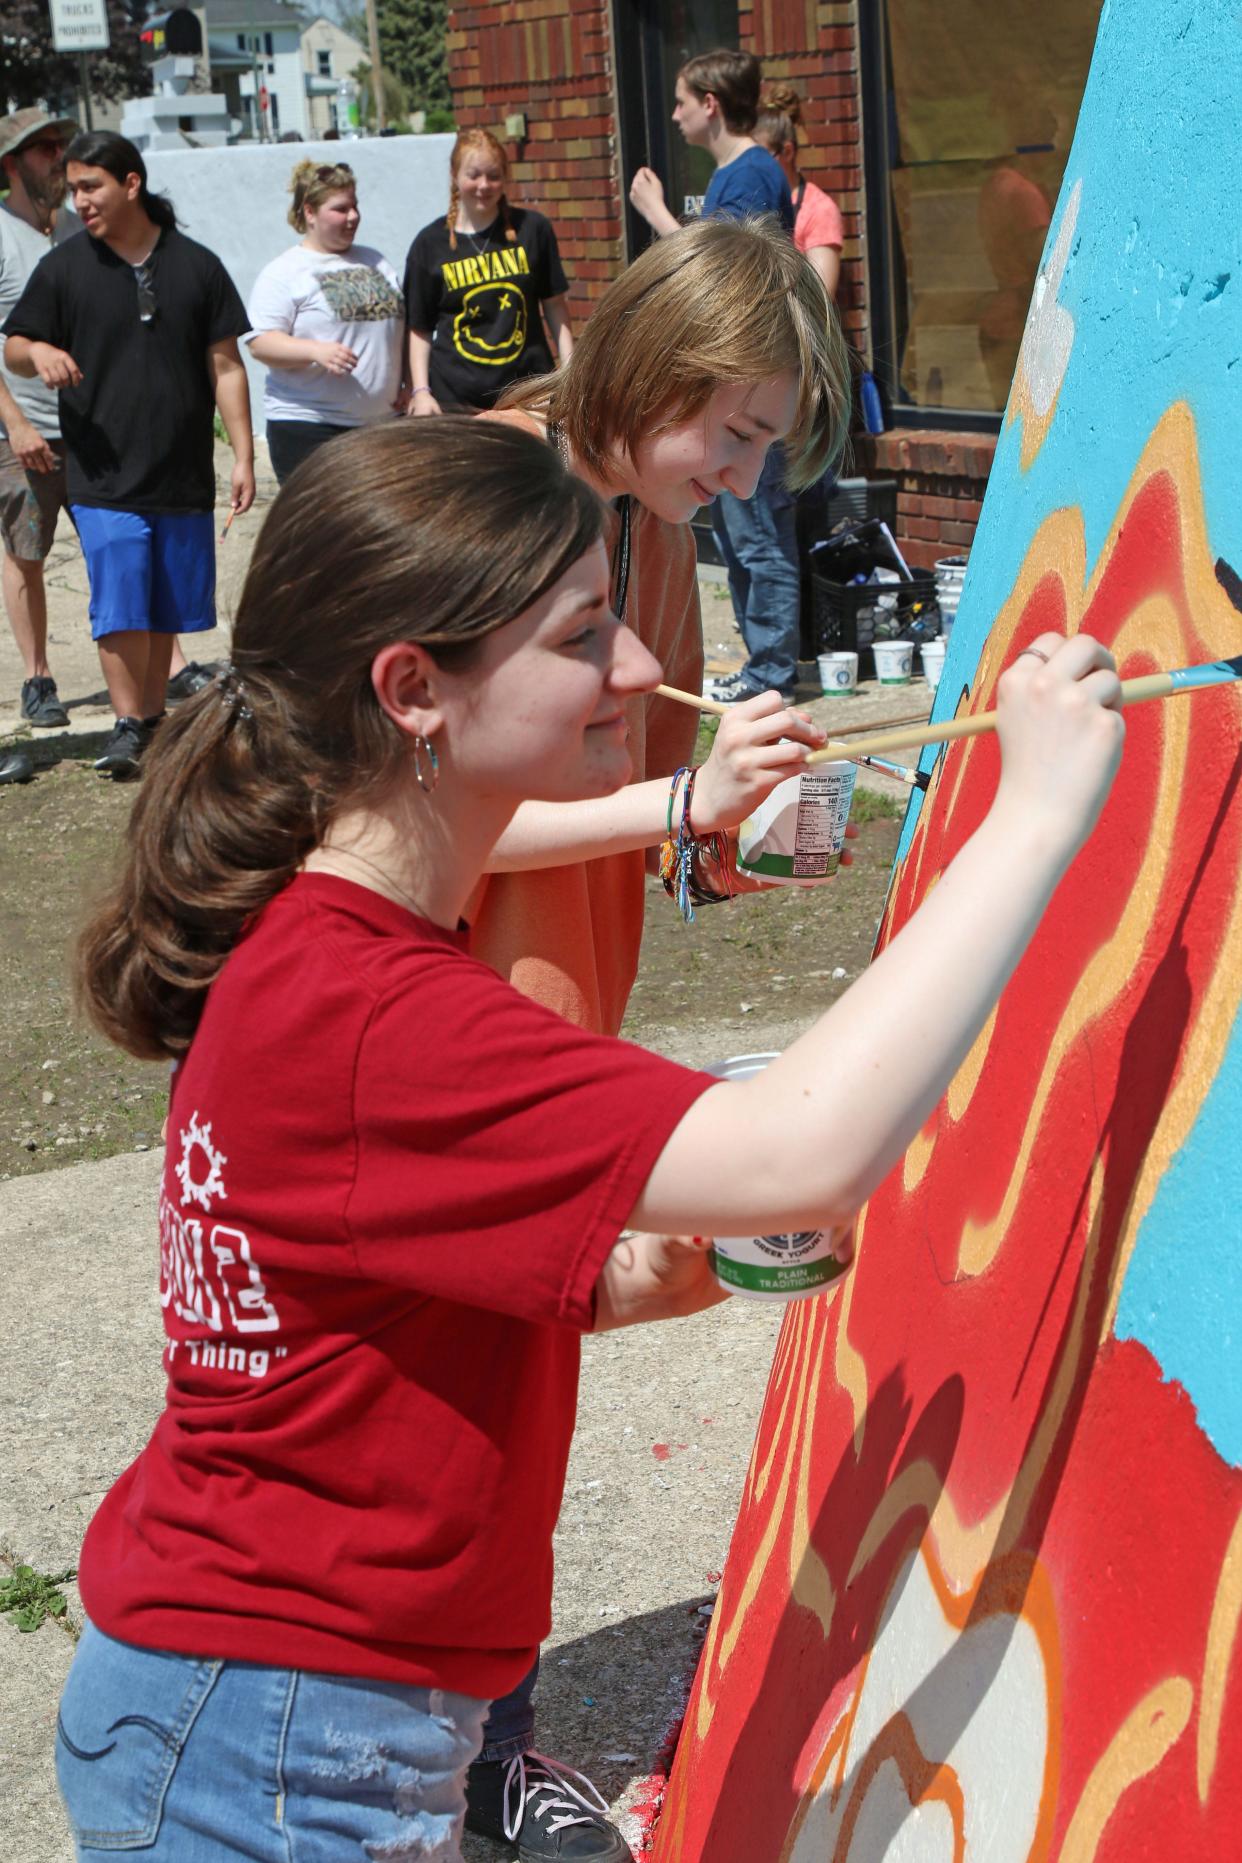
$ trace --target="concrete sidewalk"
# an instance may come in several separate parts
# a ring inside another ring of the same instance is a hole
[[[780,1315],[778,1309],[736,1301],[694,1320],[606,1335],[585,1344],[581,1414],[558,1535],[554,1635],[545,1650],[539,1696],[539,1746],[588,1772],[625,1817],[679,1708],[705,1620],[699,1611],[722,1567]],[[82,1533],[106,1489],[143,1445],[163,1399],[155,1203],[162,1154],[131,1154],[0,1184],[0,1227],[7,1282],[3,1328],[4,1398],[0,1419],[0,1547],[5,1559],[52,1573],[76,1564]],[[73,1851],[56,1793],[52,1755],[57,1702],[82,1619],[76,1588],[69,1584],[69,1622],[22,1635],[0,1617],[0,1775],[4,1782],[5,1863],[71,1863]],[[476,1863],[500,1853],[472,1839],[466,1855]]]

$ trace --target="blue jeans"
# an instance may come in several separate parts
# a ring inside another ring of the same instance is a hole
[[[398,1863],[459,1863],[466,1767],[478,1749],[487,1702],[438,1690],[145,1650],[113,1640],[89,1625],[79,1645],[62,1698],[55,1745],[58,1780],[81,1860],[137,1851],[150,1863],[221,1863],[242,1857],[257,1863],[350,1863],[379,1858]]]
[[[713,533],[727,569],[734,609],[749,656],[742,675],[746,685],[757,690],[775,689],[787,693],[796,687],[800,624],[800,562],[796,529],[794,496],[785,485],[785,448],[774,444],[768,451],[756,491],[749,501],[721,492],[712,508]]]
[[[539,1657],[516,1688],[507,1695],[492,1702],[483,1731],[481,1751],[478,1756],[481,1761],[490,1762],[508,1760],[531,1749],[534,1743],[535,1712],[533,1698],[539,1672]]]

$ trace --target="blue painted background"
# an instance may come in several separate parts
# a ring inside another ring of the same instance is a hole
[[[1021,420],[1003,427],[934,716],[953,711],[954,696],[973,676],[992,618],[1005,603],[1040,524],[1056,509],[1075,506],[1083,513],[1089,578],[1145,444],[1170,405],[1185,400],[1196,421],[1210,550],[1242,571],[1242,11],[1236,0],[1105,0],[1092,67],[1044,258],[1050,258],[1071,190],[1083,182],[1076,231],[1058,297],[1075,321],[1075,340],[1050,431],[1027,472],[1020,469]],[[1225,1460],[1242,1467],[1242,1030],[1240,1025],[1192,1131],[1165,1178],[1140,1231],[1121,1295],[1116,1333],[1140,1340],[1196,1404],[1200,1424]],[[917,801],[908,813],[898,857],[904,858],[917,816]]]

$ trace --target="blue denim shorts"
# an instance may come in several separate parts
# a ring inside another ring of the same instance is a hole
[[[56,1773],[81,1860],[137,1851],[149,1863],[218,1863],[243,1858],[259,1863],[459,1863],[466,1773],[480,1746],[487,1702],[443,1691],[146,1650],[116,1641],[88,1625],[78,1648],[62,1697],[56,1737]]]
[[[90,592],[89,612],[93,640],[115,632],[133,630],[178,634],[205,631],[215,627],[215,533],[212,513],[150,514],[74,504],[69,507],[86,563]]]

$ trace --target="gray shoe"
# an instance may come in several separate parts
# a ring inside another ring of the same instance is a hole
[[[59,699],[55,680],[47,675],[31,677],[24,682],[21,689],[21,717],[35,728],[63,728],[69,725],[69,714]]]
[[[134,717],[124,717],[117,720],[100,756],[94,760],[94,770],[115,780],[125,780],[137,774],[140,763],[150,741],[152,733],[142,720]]]
[[[24,748],[18,747],[0,753],[0,784],[16,784],[29,782],[34,776],[35,767],[33,759]]]
[[[189,662],[181,671],[169,680],[167,687],[167,704],[174,705],[191,697],[213,682],[214,673],[197,662]]]

